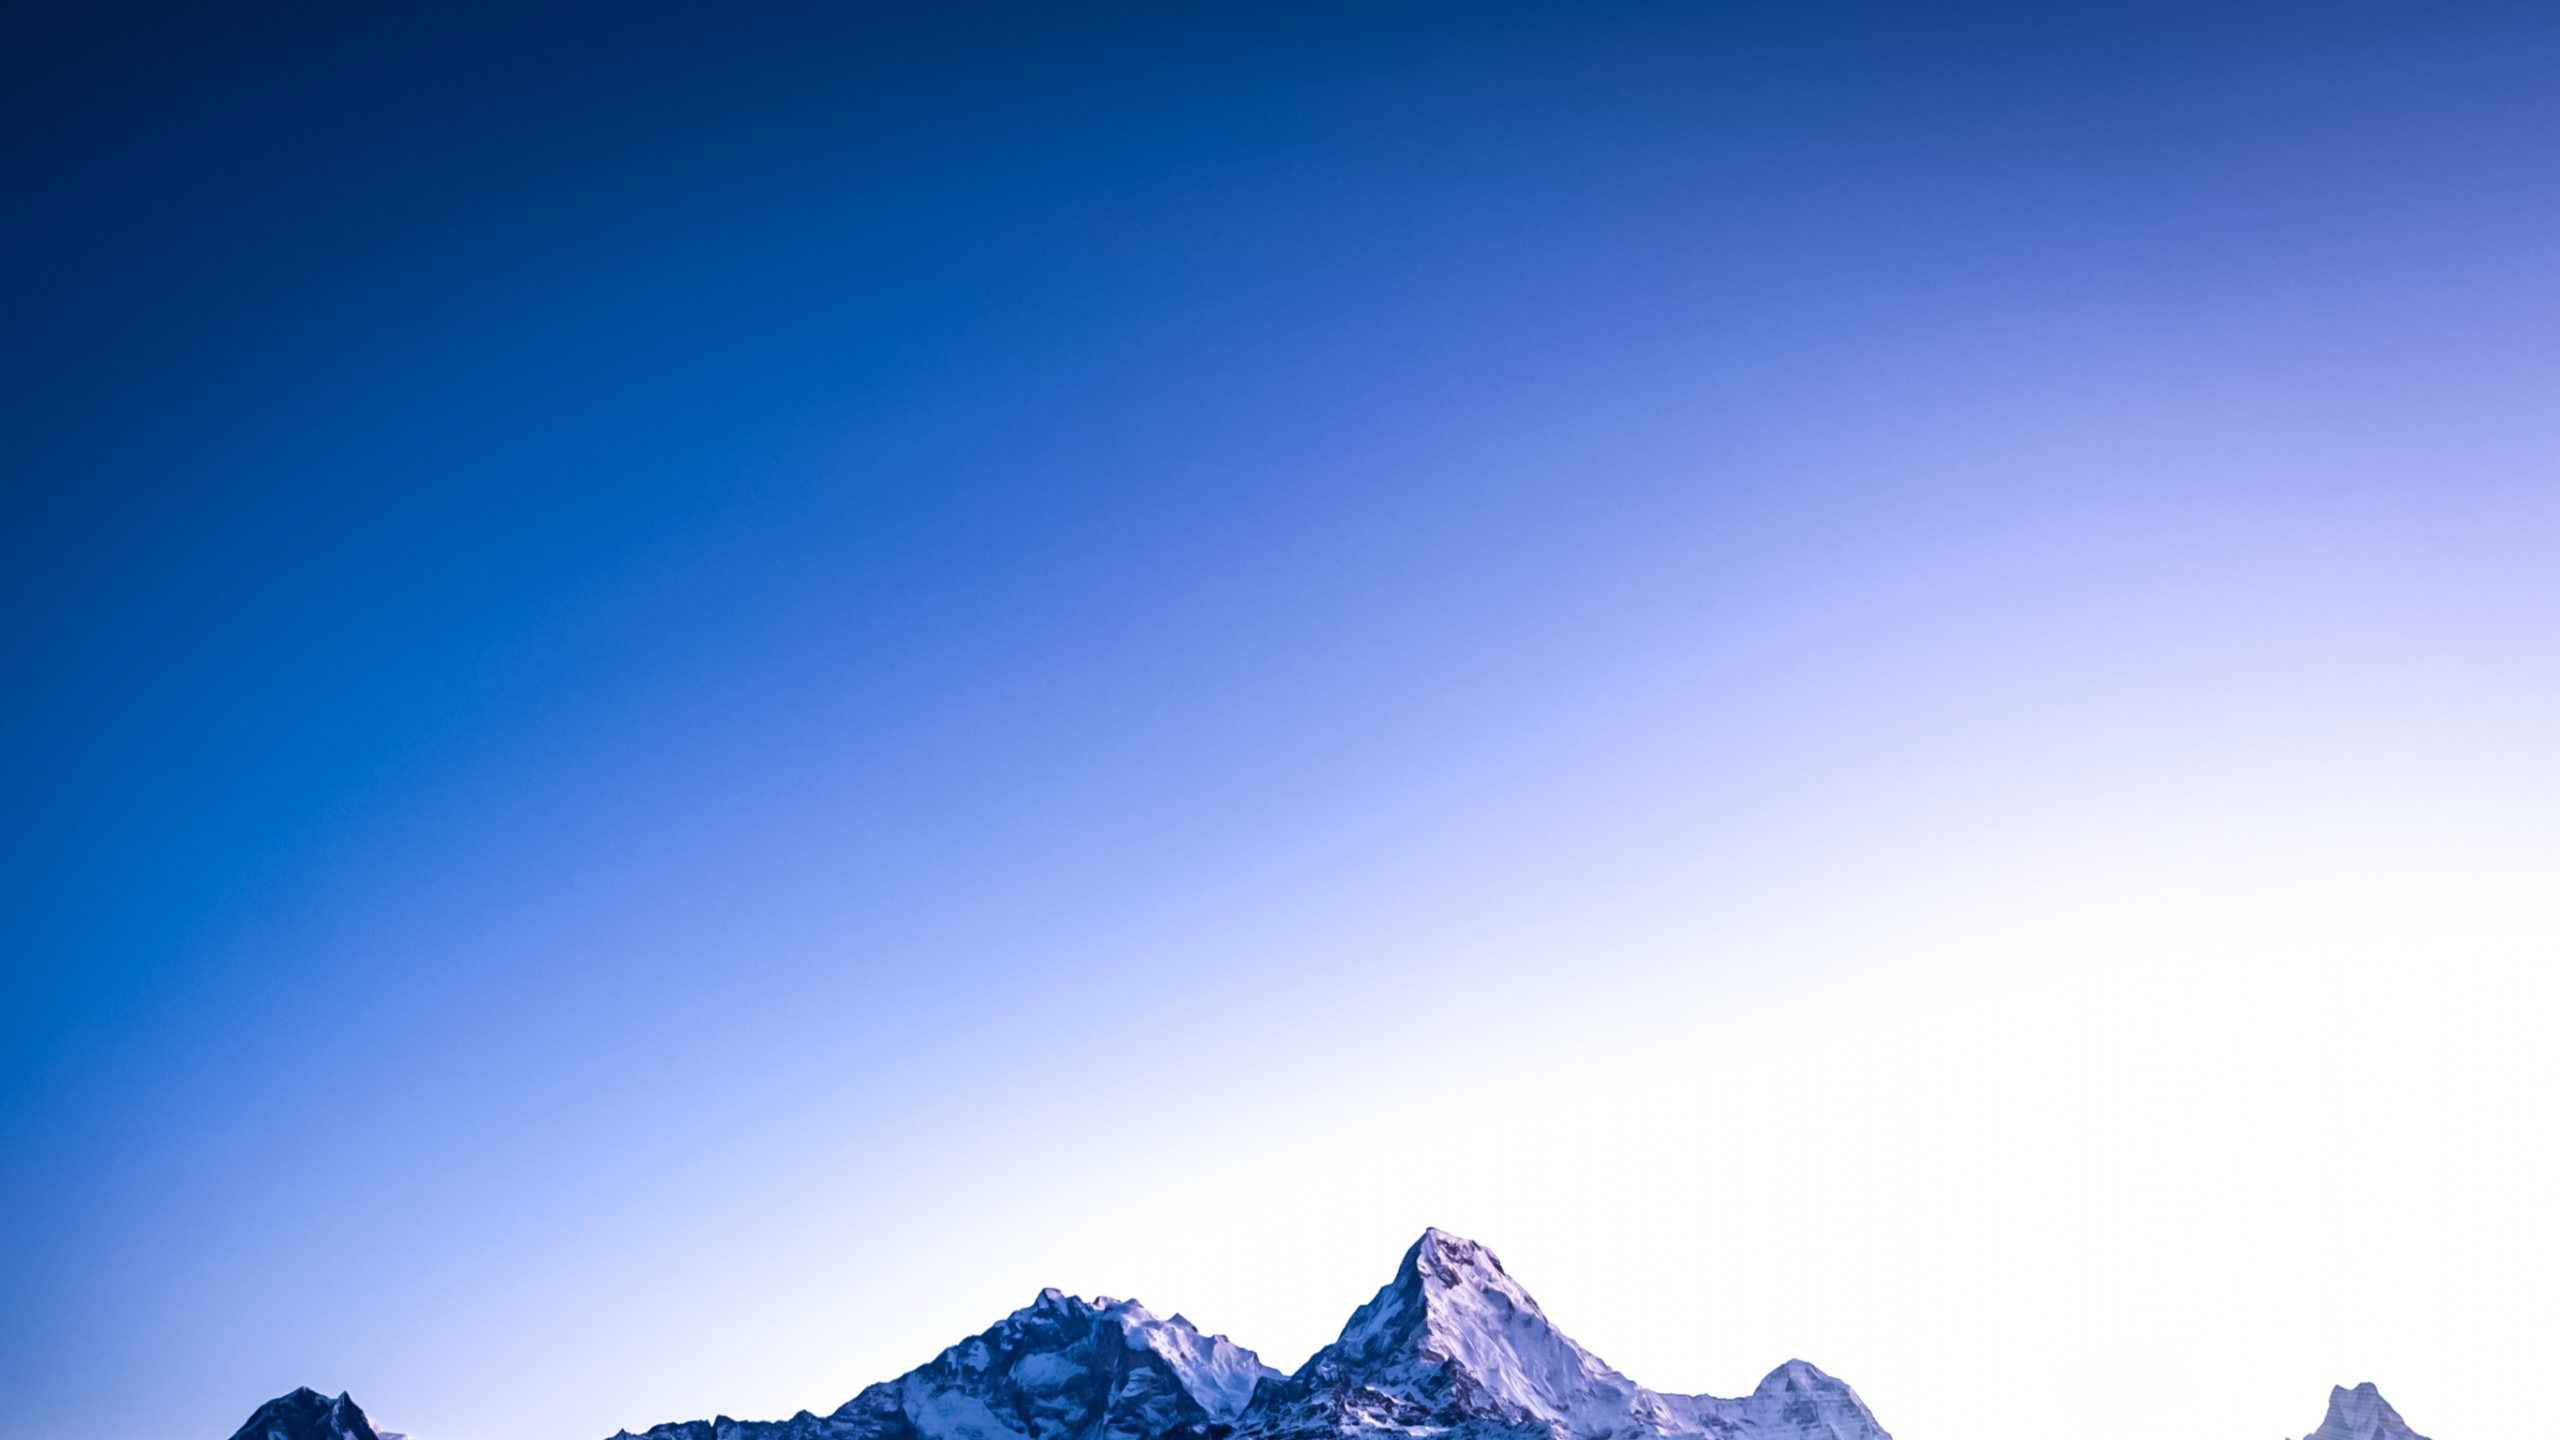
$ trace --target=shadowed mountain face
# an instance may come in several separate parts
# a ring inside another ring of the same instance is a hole
[[[235,1433],[231,1440],[381,1440],[365,1415],[346,1393],[330,1400],[305,1386],[265,1404]]]
[[[2333,1387],[2323,1425],[2303,1440],[2427,1440],[2413,1431],[2370,1381],[2353,1388]]]
[[[1222,1336],[1205,1336],[1180,1316],[1161,1321],[1132,1301],[1087,1301],[1049,1290],[1031,1305],[897,1380],[874,1385],[824,1418],[806,1411],[779,1422],[697,1421],[653,1427],[640,1440],[1331,1440],[1374,1435],[1475,1440],[1891,1440],[1848,1385],[1801,1361],[1788,1361],[1741,1399],[1659,1393],[1636,1384],[1563,1335],[1485,1247],[1433,1228],[1408,1250],[1393,1280],[1353,1316],[1338,1339],[1285,1379]]]
[[[1028,1306],[896,1380],[873,1385],[826,1417],[804,1411],[786,1422],[740,1422],[726,1418],[657,1426],[645,1432],[646,1440],[1208,1440],[1228,1434],[1260,1381],[1278,1374],[1223,1336],[1204,1336],[1180,1315],[1161,1320],[1133,1301],[1085,1300],[1049,1289]]]

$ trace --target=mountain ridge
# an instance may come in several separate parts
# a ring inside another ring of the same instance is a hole
[[[1286,1377],[1223,1335],[1206,1335],[1180,1314],[1161,1320],[1134,1300],[1084,1299],[1046,1288],[1027,1306],[898,1378],[871,1385],[824,1417],[805,1410],[783,1421],[693,1420],[616,1433],[614,1440],[1387,1440],[1891,1440],[1851,1387],[1801,1359],[1781,1363],[1747,1396],[1732,1398],[1648,1391],[1563,1335],[1488,1249],[1434,1227],[1407,1251],[1394,1279],[1351,1316],[1338,1338]],[[409,1440],[376,1428],[346,1392],[331,1399],[305,1386],[260,1406],[231,1440]],[[2323,1424],[2302,1440],[2423,1440],[2369,1382],[2332,1388]]]
[[[1222,1335],[1205,1336],[1181,1316],[1161,1320],[1135,1301],[1100,1297],[1090,1302],[1051,1288],[986,1331],[948,1347],[933,1360],[890,1381],[873,1384],[823,1418],[805,1410],[785,1421],[700,1420],[658,1425],[639,1433],[643,1440],[1043,1440],[1212,1440],[1227,1433],[1261,1379],[1279,1374]]]
[[[1205,1336],[1180,1315],[1162,1321],[1134,1301],[1066,1296],[1055,1289],[912,1372],[868,1387],[826,1417],[804,1411],[784,1421],[695,1420],[618,1433],[612,1440],[1329,1440],[1388,1435],[1438,1440],[1892,1440],[1850,1386],[1798,1359],[1778,1366],[1749,1396],[1730,1398],[1649,1391],[1565,1336],[1485,1246],[1433,1227],[1407,1250],[1393,1279],[1350,1317],[1339,1337],[1286,1377],[1222,1336]]]

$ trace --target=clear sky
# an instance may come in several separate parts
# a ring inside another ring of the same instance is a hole
[[[5,44],[0,410],[5,974],[0,1001],[0,1436],[212,1440],[294,1385],[340,1390],[421,1440],[589,1440],[668,1419],[825,1410],[1055,1286],[1137,1298],[1297,1365],[1436,1223],[1491,1244],[1571,1334],[1650,1386],[1734,1394],[1792,1355],[1851,1380],[1900,1440],[2299,1436],[2334,1384],[2369,1380],[2439,1440],[2511,1440],[2547,1425],[2560,1193],[2560,21],[2432,4],[2110,7],[517,5],[12,9]]]

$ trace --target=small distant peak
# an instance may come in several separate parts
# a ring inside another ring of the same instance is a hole
[[[2374,1382],[2362,1382],[2351,1390],[2343,1386],[2333,1386],[2322,1426],[2304,1440],[2423,1440],[2382,1396]]]

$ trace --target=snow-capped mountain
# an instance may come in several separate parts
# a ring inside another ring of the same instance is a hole
[[[899,1378],[871,1386],[830,1414],[764,1422],[717,1419],[666,1424],[613,1440],[1389,1440],[1892,1440],[1849,1385],[1798,1359],[1779,1366],[1750,1395],[1734,1399],[1648,1391],[1562,1334],[1487,1248],[1434,1227],[1409,1248],[1393,1280],[1351,1316],[1338,1338],[1286,1377],[1222,1335],[1205,1335],[1180,1314],[1161,1320],[1134,1300],[1082,1299],[1048,1288],[1029,1306]],[[348,1394],[331,1399],[305,1387],[262,1405],[231,1440],[409,1440],[374,1427]],[[2332,1389],[2324,1423],[2302,1440],[2421,1440],[2371,1382]]]
[[[901,1378],[870,1387],[826,1417],[808,1412],[777,1422],[697,1421],[655,1426],[637,1440],[1339,1440],[1390,1435],[1439,1440],[1891,1440],[1848,1385],[1799,1360],[1778,1367],[1748,1396],[1735,1399],[1659,1393],[1635,1384],[1563,1335],[1485,1247],[1433,1228],[1410,1248],[1392,1281],[1354,1314],[1339,1338],[1286,1378],[1222,1336],[1205,1336],[1180,1315],[1161,1321],[1133,1301],[1083,1300],[1048,1289],[1033,1304]]]
[[[1408,1250],[1394,1280],[1354,1314],[1339,1337],[1286,1380],[1262,1386],[1237,1427],[1247,1436],[1302,1440],[1390,1431],[1408,1435],[1536,1437],[1546,1440],[1642,1440],[1646,1437],[1708,1436],[1758,1440],[1890,1440],[1850,1387],[1802,1361],[1791,1361],[1769,1374],[1751,1396],[1734,1399],[1660,1393],[1640,1386],[1561,1333],[1488,1248],[1433,1228]]]
[[[2352,1389],[2333,1387],[2323,1424],[2303,1440],[2427,1440],[2413,1431],[2391,1405],[2382,1398],[2373,1382],[2365,1382]]]
[[[740,1422],[727,1418],[655,1426],[641,1440],[1214,1440],[1229,1433],[1260,1382],[1279,1374],[1222,1335],[1204,1336],[1183,1316],[1160,1319],[1135,1302],[1102,1297],[1091,1302],[1048,1288],[1032,1304],[896,1380],[873,1385],[824,1418],[805,1411],[783,1422]]]
[[[332,1400],[305,1386],[261,1406],[235,1434],[231,1440],[381,1440],[360,1407],[345,1392]]]

